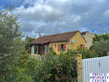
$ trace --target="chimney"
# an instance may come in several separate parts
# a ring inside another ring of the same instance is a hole
[[[39,33],[39,37],[41,37],[41,33]]]

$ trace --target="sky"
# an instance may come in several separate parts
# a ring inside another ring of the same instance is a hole
[[[10,4],[14,6],[14,10],[13,12],[19,15],[19,19],[18,20],[23,26],[22,25],[21,30],[24,34],[25,32],[25,36],[35,37],[36,38],[38,37],[38,33],[41,33],[42,35],[46,35],[59,33],[72,31],[79,30],[82,32],[85,31],[89,31],[93,33],[99,34],[106,33],[106,32],[109,33],[109,0],[0,0],[0,9],[4,9],[4,5],[6,4],[9,6]]]

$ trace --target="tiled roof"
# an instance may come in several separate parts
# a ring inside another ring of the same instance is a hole
[[[84,31],[86,32],[81,32],[81,35],[83,35],[87,33],[94,34],[96,33],[91,33],[88,31]]]
[[[31,45],[34,44],[41,44],[53,42],[62,42],[67,41],[71,38],[78,32],[80,31],[72,31],[74,32],[69,32],[57,34],[50,35],[44,36],[42,36],[34,40],[30,43]]]
[[[81,33],[82,35],[90,32],[88,31],[83,32]]]

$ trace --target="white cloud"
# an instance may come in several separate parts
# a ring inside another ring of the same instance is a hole
[[[109,1],[105,0],[25,0],[24,4],[16,9],[18,10],[14,11],[20,14],[20,19],[18,19],[26,25],[21,29],[22,31],[28,33],[26,34],[31,34],[31,36],[33,36],[39,32],[43,33],[44,34],[49,34],[58,33],[64,31],[70,31],[80,29],[81,31],[88,30],[96,30],[98,33],[102,31],[104,33],[105,30],[106,32],[108,28],[107,27],[108,24],[105,23],[109,21],[103,16],[109,16],[109,12],[108,7],[109,9],[108,3]],[[25,4],[27,4],[27,7],[25,7]],[[101,28],[104,27],[105,27],[105,29]]]
[[[73,21],[74,23],[78,23],[81,19],[81,16],[76,15],[78,16],[73,15],[74,20]]]
[[[109,9],[107,10],[103,13],[104,16],[109,17]]]
[[[24,6],[22,6],[18,8],[17,7],[18,12],[22,17],[24,20],[32,20],[37,21],[42,20],[47,21],[60,20],[62,19],[59,17],[63,16],[63,12],[61,11],[62,10],[56,9],[48,5],[44,5],[38,4],[36,5],[32,6],[34,7],[30,7],[26,9],[25,10]]]

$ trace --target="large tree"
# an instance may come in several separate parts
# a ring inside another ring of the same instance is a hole
[[[109,53],[109,40],[106,40],[106,41],[102,39],[102,40],[94,42],[94,43],[92,47],[96,52],[97,52],[98,56],[106,56],[107,54],[108,51]]]
[[[8,67],[14,63],[15,63],[16,57],[17,59],[20,54],[21,40],[18,39],[21,38],[22,33],[20,31],[20,24],[16,21],[18,21],[18,16],[17,16],[14,14],[13,13],[11,7],[8,9],[0,10],[0,76],[4,75],[5,73],[6,75],[5,71],[7,71],[7,65]]]
[[[103,34],[98,35],[96,33],[95,36],[93,39],[93,43],[97,41],[103,40],[107,41],[105,40],[109,40],[109,34],[107,33],[105,33]]]
[[[91,49],[94,49],[97,53],[99,56],[106,56],[107,54],[108,51],[109,53],[109,34],[107,33],[105,33],[103,34],[98,35],[96,33],[95,36],[93,39],[93,46],[92,44]]]
[[[26,37],[24,43],[25,51],[29,53],[30,53],[30,42],[34,40],[36,38],[34,38],[27,36]]]

